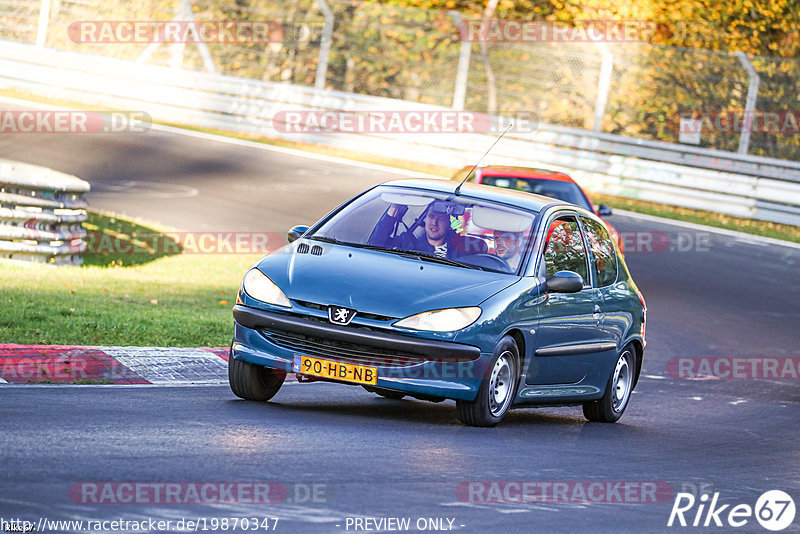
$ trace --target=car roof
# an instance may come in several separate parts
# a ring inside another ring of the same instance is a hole
[[[461,195],[515,206],[533,211],[538,212],[545,206],[558,205],[573,207],[573,204],[549,197],[520,191],[470,183],[464,183],[460,191]],[[387,185],[414,188],[444,193],[453,193],[457,185],[454,181],[445,179],[406,179],[385,182],[380,185]]]
[[[493,165],[479,167],[482,176],[495,176],[525,178],[533,178],[557,181],[562,181],[576,183],[572,178],[563,172],[538,168],[515,166]],[[464,167],[460,172],[471,167]]]

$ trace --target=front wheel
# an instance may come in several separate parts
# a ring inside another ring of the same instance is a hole
[[[256,401],[268,401],[276,394],[284,382],[286,375],[285,371],[265,367],[236,359],[230,354],[228,362],[229,383],[233,393],[242,399]]]
[[[583,411],[586,418],[590,421],[612,423],[617,421],[622,415],[628,404],[633,387],[635,370],[635,359],[632,348],[629,344],[623,350],[619,356],[607,384],[605,393],[602,398],[596,401],[587,402],[583,404]]]
[[[497,425],[501,420],[510,406],[516,391],[519,374],[519,352],[515,340],[510,336],[505,336],[496,346],[488,377],[483,380],[475,400],[471,401],[464,401],[460,400],[456,403],[458,419],[463,423],[471,426],[490,427]]]

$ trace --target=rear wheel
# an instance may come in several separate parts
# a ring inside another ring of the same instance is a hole
[[[378,395],[388,399],[397,400],[403,399],[406,395],[405,393],[372,386],[363,386],[365,390],[369,391],[369,392],[378,394]]]
[[[456,403],[458,419],[463,423],[471,426],[490,427],[497,425],[501,420],[510,406],[516,391],[519,374],[519,352],[515,340],[510,336],[505,336],[496,346],[488,377],[483,380],[475,400],[471,401],[464,401],[460,400]]]
[[[230,355],[228,362],[229,383],[233,393],[242,399],[256,401],[266,401],[272,398],[278,391],[284,382],[286,375],[285,371],[265,367],[236,359]]]
[[[583,411],[586,418],[591,421],[612,423],[618,421],[628,405],[634,382],[636,365],[632,347],[628,344],[620,354],[607,384],[604,396],[596,401],[587,402],[583,404]]]

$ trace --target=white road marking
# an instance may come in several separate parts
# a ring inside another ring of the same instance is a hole
[[[658,223],[724,235],[740,239],[749,244],[769,244],[800,249],[800,243],[795,243],[731,230],[714,227],[672,219],[659,217],[651,215],[638,213],[620,209],[614,209],[614,213],[637,219]]]
[[[91,191],[87,193],[88,198],[97,197],[117,197],[123,194],[128,197],[165,199],[170,198],[188,198],[196,196],[200,193],[195,188],[164,182],[152,181],[129,180],[121,182],[101,182],[94,184]]]
[[[450,507],[456,507],[471,508],[488,511],[489,510],[500,513],[514,513],[538,511],[545,511],[562,512],[565,508],[574,509],[583,509],[587,508],[587,504],[583,503],[535,503],[533,502],[504,504],[492,503],[452,502],[442,502],[439,506]],[[592,505],[608,504],[610,503],[592,503]]]
[[[748,244],[751,245],[764,247],[768,247],[770,245],[767,243],[760,242],[751,238],[736,238],[734,241],[738,243]]]
[[[231,189],[239,191],[250,192],[264,193],[276,191],[287,192],[292,192],[298,194],[303,194],[329,192],[333,190],[333,186],[322,184],[311,184],[283,182],[265,182],[257,184],[247,184],[241,183],[232,185]]]

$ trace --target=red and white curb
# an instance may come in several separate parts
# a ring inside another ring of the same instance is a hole
[[[215,385],[228,383],[227,370],[228,347],[205,348],[127,347],[44,345],[0,344],[0,384],[37,384],[46,383],[81,384]],[[291,373],[286,380],[296,380]]]

